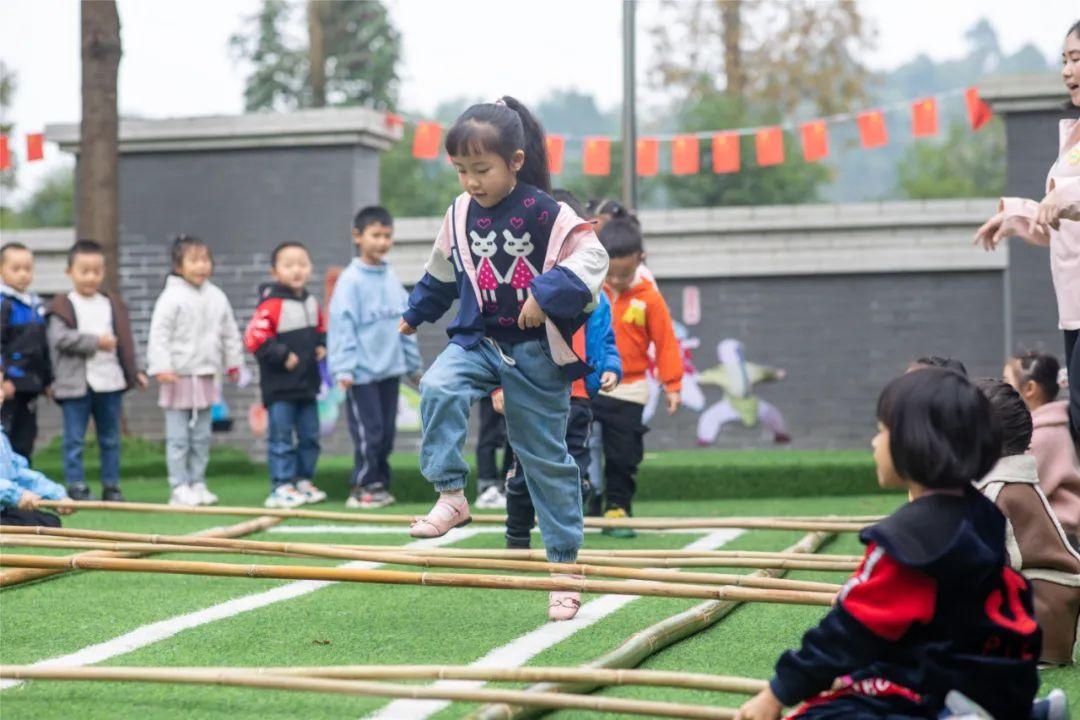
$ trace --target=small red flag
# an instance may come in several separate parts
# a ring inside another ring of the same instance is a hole
[[[829,155],[827,126],[825,120],[816,120],[804,123],[800,127],[803,155],[806,162],[817,162]]]
[[[676,175],[682,175],[697,174],[700,170],[700,145],[698,137],[692,134],[677,135],[672,142],[672,172]]]
[[[548,135],[545,137],[546,149],[548,157],[549,172],[553,175],[561,174],[563,170],[565,143],[565,138],[561,135]]]
[[[384,118],[384,123],[387,128],[392,129],[396,127],[400,127],[404,125],[404,120],[401,116],[394,113],[387,113]]]
[[[11,168],[11,156],[8,141],[8,137],[5,135],[0,135],[0,170],[7,170]]]
[[[44,137],[42,133],[33,133],[26,136],[27,153],[26,157],[28,161],[35,161],[43,159],[44,155],[44,147],[43,149]]]
[[[721,174],[738,172],[740,168],[740,136],[733,132],[723,132],[712,135],[712,160],[714,173]]]
[[[784,160],[784,142],[782,128],[777,126],[760,129],[756,132],[755,137],[757,164],[762,167],[782,164]]]
[[[654,176],[659,172],[659,143],[657,139],[653,138],[641,138],[637,140],[636,149],[636,174],[643,177]]]
[[[870,149],[887,145],[888,137],[883,114],[879,109],[858,113],[857,120],[858,130],[863,148]]]
[[[585,139],[584,146],[583,169],[585,175],[604,176],[609,175],[611,171],[611,140],[606,137],[590,137]]]
[[[421,159],[434,159],[438,157],[442,130],[439,122],[426,121],[417,123],[413,140],[413,146],[412,150],[414,157]]]
[[[935,98],[925,98],[915,101],[912,105],[912,133],[915,138],[934,136],[938,134],[938,113],[937,102]]]
[[[990,120],[993,114],[990,106],[980,97],[976,87],[970,87],[965,92],[965,100],[969,122],[973,130],[979,130]]]

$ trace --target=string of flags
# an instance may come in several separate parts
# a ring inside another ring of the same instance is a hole
[[[804,161],[809,163],[818,162],[830,156],[829,125],[854,120],[862,149],[881,148],[890,142],[885,117],[887,113],[906,110],[910,113],[911,135],[917,139],[939,135],[939,104],[942,99],[963,94],[969,127],[978,132],[990,119],[993,113],[974,86],[855,113],[839,114],[798,123],[789,122],[771,126],[672,134],[658,134],[640,137],[636,142],[636,172],[641,177],[659,175],[661,144],[670,145],[670,172],[674,175],[693,175],[701,172],[702,142],[709,142],[713,174],[737,173],[743,166],[740,137],[752,135],[756,165],[763,168],[785,163],[788,150],[785,146],[785,130],[796,132]],[[613,138],[606,136],[579,137],[561,134],[549,134],[546,138],[550,173],[560,175],[565,169],[565,151],[568,141],[580,141],[582,145],[581,165],[584,175],[610,176],[612,166],[611,153]],[[440,156],[443,127],[438,121],[417,120],[412,143],[412,155],[418,159],[433,160]],[[400,115],[388,114],[386,120],[388,127],[402,127],[407,121]]]
[[[637,174],[643,177],[656,176],[661,170],[660,152],[662,143],[670,146],[670,170],[673,175],[694,175],[701,172],[702,142],[708,142],[710,149],[712,172],[716,174],[737,173],[743,166],[740,137],[752,135],[756,166],[765,167],[783,164],[786,158],[785,130],[797,133],[803,159],[809,163],[818,162],[830,156],[829,125],[854,120],[862,148],[871,149],[888,145],[889,139],[885,118],[887,113],[906,110],[910,113],[911,135],[917,139],[939,135],[939,101],[949,97],[963,95],[969,126],[977,132],[993,117],[989,105],[979,96],[977,88],[971,87],[859,112],[840,114],[798,123],[790,122],[770,126],[672,134],[656,134],[638,138],[636,145]],[[564,172],[567,142],[582,142],[582,169],[585,175],[606,176],[611,174],[613,137],[548,134],[546,139],[550,173],[558,175]],[[433,160],[440,157],[443,128],[441,122],[425,120],[408,121],[402,115],[388,113],[384,120],[388,128],[402,127],[409,121],[415,125],[411,154],[418,159]],[[44,159],[44,133],[27,133],[25,137],[25,161],[34,162]],[[9,136],[0,133],[0,172],[12,169],[12,149]]]

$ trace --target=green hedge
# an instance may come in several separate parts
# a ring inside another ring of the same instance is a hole
[[[732,498],[829,496],[873,493],[878,491],[872,458],[869,451],[759,450],[703,450],[648,452],[639,472],[638,497],[644,500],[698,500]],[[163,445],[136,439],[124,439],[121,455],[121,470],[125,477],[165,478]],[[417,457],[414,453],[397,453],[392,459],[394,474],[393,492],[399,500],[420,502],[431,498],[430,486],[419,473]],[[226,478],[241,476],[265,477],[265,464],[253,462],[243,451],[220,446],[214,449],[210,467],[211,477]],[[353,460],[346,456],[325,456],[320,461],[318,483],[331,487],[348,485]],[[59,443],[55,441],[35,455],[35,466],[54,479],[63,477]],[[88,442],[86,453],[88,477],[96,476],[98,461],[96,449]]]

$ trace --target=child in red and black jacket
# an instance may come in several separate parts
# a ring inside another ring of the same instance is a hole
[[[260,302],[244,334],[245,348],[254,354],[259,363],[262,398],[268,414],[268,461],[272,490],[264,505],[273,508],[291,508],[307,503],[317,503],[326,499],[326,494],[312,483],[320,450],[317,400],[321,379],[319,364],[326,356],[326,323],[317,299],[305,290],[312,268],[309,253],[300,242],[283,242],[272,253],[272,275],[276,282],[260,287]]]
[[[953,691],[980,705],[992,718],[1029,718],[1039,682],[1036,668],[1043,637],[1034,616],[1029,582],[1009,565],[1005,550],[1006,522],[1000,511],[970,484],[990,472],[1001,452],[1001,431],[986,398],[967,378],[945,369],[927,368],[901,376],[886,387],[878,402],[878,433],[872,442],[879,484],[883,487],[906,487],[913,500],[859,536],[868,549],[860,566],[844,586],[832,611],[803,637],[802,648],[783,654],[768,688],[741,707],[737,719],[779,718],[783,706],[803,705],[791,718],[937,718],[946,707],[946,696]]]

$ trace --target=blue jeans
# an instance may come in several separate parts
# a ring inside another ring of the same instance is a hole
[[[505,414],[509,440],[524,470],[528,491],[534,502],[548,559],[553,562],[574,562],[583,539],[583,520],[579,470],[568,452],[565,438],[569,405],[570,383],[552,360],[546,342],[533,340],[514,344],[485,341],[470,350],[450,342],[421,380],[421,409],[423,432],[420,460],[422,474],[441,492],[465,488],[469,467],[462,453],[472,404],[501,386],[505,395]]]
[[[89,418],[93,416],[100,454],[100,475],[103,488],[115,488],[119,487],[120,441],[120,427],[123,391],[99,393],[89,389],[83,397],[60,400],[63,422],[63,440],[62,444],[65,482],[68,487],[85,487],[85,473],[83,463],[83,453]]]
[[[268,409],[268,462],[272,488],[304,479],[309,480],[313,479],[320,451],[317,400],[285,400],[272,402]]]

